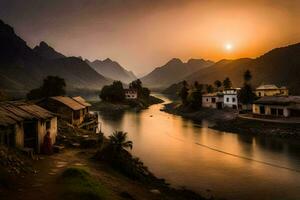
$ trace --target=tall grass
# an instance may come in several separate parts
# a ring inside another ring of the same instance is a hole
[[[59,179],[59,183],[61,184],[62,194],[62,199],[67,200],[103,200],[107,199],[108,192],[107,191],[101,184],[101,183],[93,178],[88,171],[82,168],[76,168],[70,167],[72,168],[67,168],[62,174]]]

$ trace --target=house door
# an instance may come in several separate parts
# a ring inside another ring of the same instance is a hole
[[[23,124],[24,132],[24,147],[29,148],[31,148],[37,151],[38,138],[37,129],[37,122],[26,122]]]
[[[259,108],[260,110],[260,114],[265,114],[265,107],[264,106],[260,106]]]
[[[223,105],[222,107],[222,102],[218,102],[216,103],[217,109],[222,109]]]

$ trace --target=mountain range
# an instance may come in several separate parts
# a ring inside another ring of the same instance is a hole
[[[114,80],[120,80],[127,83],[137,78],[132,72],[126,70],[118,63],[109,59],[90,61],[77,57],[68,57],[58,52],[44,41],[32,49],[26,43],[23,39],[16,35],[13,28],[0,20],[0,90],[7,94],[12,93],[20,93],[24,94],[31,89],[39,87],[46,76],[51,75],[56,75],[65,79],[69,90],[87,89],[92,90],[100,90],[103,85],[110,83]],[[244,58],[232,60],[222,60],[215,63],[209,60],[197,59],[190,59],[186,63],[177,58],[172,59],[164,65],[156,68],[147,75],[140,79],[146,86],[153,88],[166,88],[170,85],[185,80],[191,83],[195,81],[204,84],[211,84],[216,80],[224,80],[227,76],[231,79],[235,87],[241,87],[243,83],[243,74],[248,68],[253,76],[252,83],[254,87],[260,84],[276,84],[279,86],[287,86],[290,90],[292,94],[300,94],[300,43],[274,49],[255,59],[248,58]]]
[[[119,63],[108,58],[102,61],[100,60],[96,60],[92,62],[88,60],[85,60],[86,64],[87,63],[95,70],[106,77],[110,78],[114,80],[119,80],[125,83],[129,83],[137,78],[134,74],[134,73],[123,68]]]
[[[103,62],[103,73],[98,68],[97,71],[87,63],[79,57],[68,57],[58,52],[44,41],[32,49],[26,43],[23,39],[16,35],[13,28],[0,20],[0,83],[0,89],[6,93],[11,93],[14,95],[23,95],[32,89],[40,86],[44,78],[49,75],[59,76],[65,79],[67,86],[67,90],[71,91],[80,89],[99,90],[106,84],[111,83],[113,78],[119,80],[120,72],[121,71],[128,76],[122,79],[127,81],[135,79],[135,77],[132,73],[128,72],[117,63],[108,59]],[[110,78],[106,77],[102,74],[109,74]],[[115,72],[116,76],[112,76]],[[111,70],[110,75],[108,70]]]
[[[244,58],[233,60],[222,60],[216,63],[208,68],[202,69],[186,77],[183,77],[182,80],[186,80],[189,82],[197,81],[200,83],[208,84],[212,84],[216,80],[223,80],[227,77],[229,77],[235,87],[241,87],[243,83],[243,74],[246,70],[250,70],[253,76],[252,81],[253,86],[255,87],[261,84],[275,84],[279,86],[287,86],[292,94],[300,94],[300,43],[295,44],[284,47],[274,49],[257,58],[253,59],[248,58]]]
[[[213,63],[212,61],[200,59],[191,59],[186,62],[186,63],[177,58],[174,58],[161,67],[157,67],[151,72],[147,75],[141,78],[141,81],[146,85],[157,88],[164,87],[166,87],[173,83],[180,81],[185,77],[201,69],[204,69],[212,65]]]

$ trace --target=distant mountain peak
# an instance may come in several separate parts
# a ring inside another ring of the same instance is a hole
[[[110,59],[110,58],[106,58],[106,59],[102,61],[106,63],[110,63],[115,62]]]
[[[45,41],[42,41],[32,50],[40,56],[47,59],[51,60],[53,59],[64,58],[67,57],[62,54],[58,52],[53,48],[46,43]]]
[[[182,60],[181,60],[178,58],[173,58],[165,65],[172,64],[182,64],[183,63]]]
[[[106,77],[110,78],[114,80],[119,80],[123,82],[128,83],[136,79],[136,77],[132,72],[128,71],[121,66],[118,62],[114,61],[109,58],[107,58],[102,61],[98,59],[95,60],[91,62],[87,60],[86,61],[90,66],[100,74],[104,75]]]

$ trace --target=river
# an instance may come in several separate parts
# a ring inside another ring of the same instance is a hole
[[[294,200],[300,199],[300,146],[299,142],[293,141],[286,141],[279,139],[255,137],[247,135],[242,135],[219,131],[208,128],[206,122],[198,123],[160,111],[164,104],[158,104],[152,106],[148,109],[138,112],[132,112],[128,111],[121,114],[111,115],[100,113],[101,128],[105,135],[109,135],[115,130],[119,130],[128,132],[129,139],[133,141],[133,146],[132,153],[143,161],[156,176],[164,178],[175,187],[179,187],[184,186],[206,196],[222,197],[227,199],[260,200],[281,200],[285,199]],[[167,97],[160,95],[159,98],[165,99],[165,103],[170,101]]]

